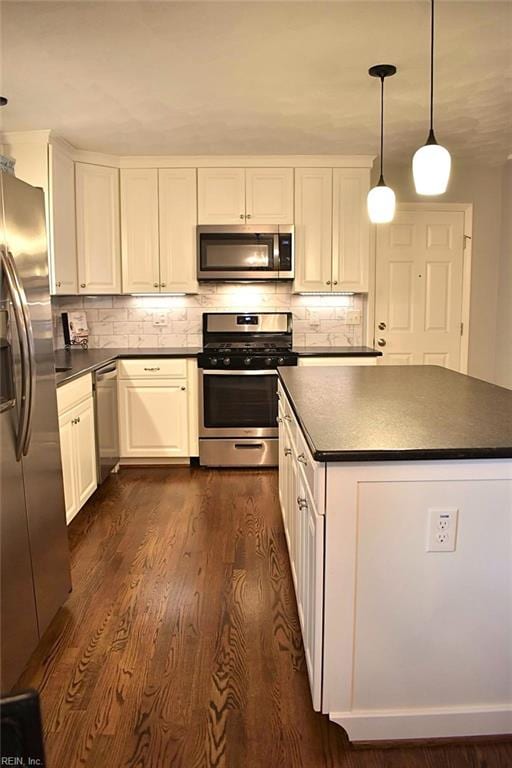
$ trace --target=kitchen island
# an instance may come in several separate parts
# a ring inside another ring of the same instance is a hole
[[[314,705],[343,727],[354,742],[512,733],[512,392],[436,366],[279,369],[280,496]]]

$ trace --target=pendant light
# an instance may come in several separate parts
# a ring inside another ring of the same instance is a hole
[[[439,144],[435,137],[433,125],[434,101],[434,26],[435,22],[434,9],[434,0],[431,0],[431,49],[430,72],[430,129],[426,144],[417,150],[413,158],[413,174],[416,192],[422,195],[439,195],[445,192],[449,181],[451,166],[451,158],[447,149]]]
[[[381,79],[381,101],[380,144],[380,177],[377,185],[369,191],[367,199],[367,206],[369,218],[372,223],[389,223],[394,217],[396,200],[394,191],[386,185],[383,177],[384,115],[384,79],[397,73],[394,65],[383,64],[372,66],[369,70],[369,75]]]

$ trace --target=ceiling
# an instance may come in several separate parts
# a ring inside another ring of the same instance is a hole
[[[78,148],[124,154],[374,154],[378,152],[379,83],[367,75],[368,67],[376,63],[394,63],[399,73],[386,83],[386,137],[388,158],[407,162],[415,148],[426,140],[428,113],[429,2],[425,0],[359,2],[46,2],[1,2],[2,76],[0,91],[10,99],[1,113],[4,130],[52,129]],[[437,3],[437,136],[456,156],[486,163],[503,163],[512,150],[512,2],[449,2]]]

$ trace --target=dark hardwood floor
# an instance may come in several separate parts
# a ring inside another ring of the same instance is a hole
[[[70,526],[74,591],[50,627],[19,685],[35,687],[41,692],[48,768],[212,768],[512,768],[512,744],[502,743],[454,745],[392,749],[353,749],[341,729],[311,709],[307,676],[277,496],[277,474],[272,471],[212,471],[184,468],[124,469],[105,483]]]

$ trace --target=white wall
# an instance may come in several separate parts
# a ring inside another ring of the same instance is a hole
[[[500,256],[496,332],[496,383],[512,389],[512,156],[503,168],[502,183],[501,251]]]
[[[473,203],[473,259],[468,374],[494,382],[496,377],[496,338],[497,305],[501,249],[501,220],[502,166],[469,166],[454,159],[450,183],[447,193],[438,198],[427,198],[429,202],[446,202]],[[398,202],[415,202],[427,200],[415,194],[410,163],[404,165],[388,166],[385,170],[386,183],[395,190]],[[372,184],[376,182],[374,170]]]

